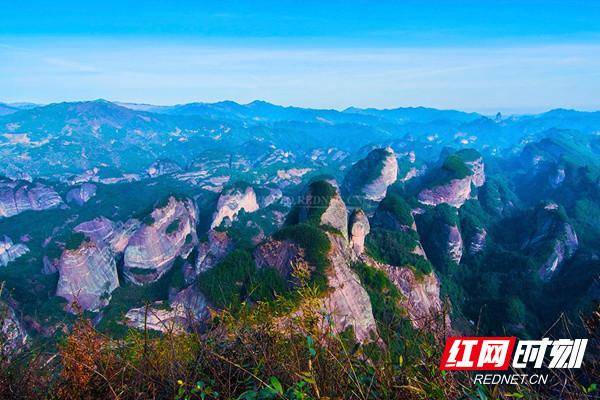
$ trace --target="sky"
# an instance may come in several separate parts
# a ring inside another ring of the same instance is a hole
[[[156,0],[52,1],[29,0],[25,2],[0,1],[0,101],[45,103],[103,98],[115,101],[167,104],[229,100],[245,103],[258,99],[284,105],[325,108],[425,106],[492,113],[498,111],[513,113],[538,112],[554,108],[600,110],[600,1],[361,1],[176,1]]]

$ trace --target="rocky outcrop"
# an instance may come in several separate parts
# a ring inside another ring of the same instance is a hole
[[[156,302],[147,307],[134,308],[128,311],[125,315],[125,322],[128,326],[143,330],[148,329],[161,332],[182,332],[196,326],[204,320],[208,314],[206,299],[194,284],[175,294],[170,298],[168,303],[162,301]]]
[[[351,214],[350,221],[350,237],[351,245],[353,249],[357,255],[361,255],[364,250],[364,244],[366,236],[370,233],[370,226],[369,221],[365,213],[361,209],[357,209]]]
[[[484,249],[487,236],[487,231],[483,228],[476,228],[475,232],[471,236],[468,241],[468,248],[469,254],[476,254],[480,252]]]
[[[329,290],[323,302],[326,312],[331,318],[335,332],[340,333],[351,327],[358,342],[366,342],[377,336],[377,327],[373,314],[369,295],[361,284],[359,277],[351,268],[351,263],[356,259],[348,242],[338,235],[327,233],[331,244],[331,250],[329,254],[330,266],[327,275]]]
[[[104,247],[108,246],[115,253],[122,253],[125,249],[130,239],[141,224],[138,220],[132,219],[124,223],[120,222],[114,222],[104,217],[98,217],[96,219],[82,223],[75,227],[74,231],[83,234],[98,245],[100,247]]]
[[[344,238],[348,239],[348,212],[345,204],[340,195],[338,188],[332,182],[324,181],[318,181],[311,183],[302,202],[299,214],[299,222],[314,222],[315,216],[319,216],[318,221],[319,225],[333,228],[341,233]]]
[[[572,257],[577,250],[579,246],[578,238],[573,227],[560,212],[556,204],[552,203],[539,208],[535,211],[533,232],[523,240],[522,249],[526,250],[529,254],[533,255],[535,260],[539,260],[539,266],[536,267],[540,277],[543,281],[549,281],[562,267],[567,260]]]
[[[4,180],[0,182],[0,217],[10,217],[31,209],[37,211],[53,208],[63,204],[62,199],[54,189],[41,183],[31,183],[24,181],[14,181]]]
[[[165,206],[154,209],[150,215],[130,238],[124,253],[124,274],[133,284],[142,285],[156,281],[171,268],[175,259],[180,256],[185,257],[190,253],[198,241],[195,227],[197,218],[194,204],[190,199],[180,200],[170,197]]]
[[[78,187],[68,190],[66,197],[66,201],[70,203],[74,203],[78,205],[82,205],[88,201],[96,195],[96,191],[97,189],[96,185],[89,183],[84,183]]]
[[[269,187],[264,188],[268,192],[258,198],[260,199],[258,200],[260,208],[266,208],[280,200],[283,196],[283,193],[281,189],[277,188]]]
[[[346,198],[353,196],[357,196],[361,199],[378,202],[384,198],[387,192],[387,188],[397,180],[398,170],[398,165],[396,157],[392,148],[388,147],[383,149],[377,149],[373,150],[363,159],[354,164],[348,172],[342,186],[342,190]]]
[[[14,244],[12,240],[6,235],[0,241],[0,267],[6,266],[11,262],[15,260],[25,254],[29,252],[29,248],[24,244]]]
[[[471,193],[472,185],[476,187],[481,187],[485,182],[484,162],[481,157],[476,159],[468,161],[463,161],[465,165],[469,170],[469,175],[459,178],[450,178],[447,183],[436,185],[430,188],[423,189],[418,195],[418,201],[426,205],[436,206],[440,204],[445,203],[457,208],[461,207],[465,201],[471,198]]]
[[[452,179],[449,183],[432,188],[423,189],[418,195],[418,201],[422,203],[422,204],[435,206],[440,204],[445,203],[457,208],[462,206],[466,200],[470,199],[471,191],[471,181],[470,176],[462,179]]]
[[[391,282],[398,288],[403,297],[400,305],[406,310],[412,325],[416,328],[430,330],[439,333],[449,329],[451,324],[449,317],[444,311],[443,304],[440,297],[440,285],[439,281],[434,273],[422,276],[416,276],[414,271],[410,268],[406,267],[399,267],[386,264],[380,263],[368,257],[363,257],[362,261],[386,273]]]
[[[0,354],[9,357],[17,353],[26,345],[28,337],[27,333],[21,321],[18,317],[13,307],[3,300],[0,300]]]
[[[211,224],[211,229],[218,227],[226,219],[232,222],[241,210],[250,213],[254,212],[259,209],[256,194],[251,186],[248,186],[243,189],[239,187],[235,187],[222,192],[218,200],[216,211],[213,216],[213,220]]]
[[[109,247],[98,245],[90,240],[84,240],[77,249],[64,251],[58,264],[59,278],[57,286],[56,295],[65,298],[68,302],[67,308],[71,311],[77,311],[77,306],[84,310],[97,311],[109,303],[110,295],[119,285],[117,270],[113,252]]]
[[[459,264],[462,258],[463,252],[463,243],[460,231],[456,225],[445,225],[443,228],[445,236],[447,237],[446,246],[447,255],[451,260],[457,264]]]
[[[175,163],[169,160],[156,160],[146,171],[147,175],[152,178],[168,174],[173,174],[178,173],[182,171],[181,167]]]
[[[211,268],[223,259],[233,248],[233,243],[226,232],[222,232],[213,230],[209,230],[208,234],[208,241],[198,245],[198,256],[196,262],[195,271],[196,275]]]
[[[282,241],[271,239],[254,249],[253,257],[258,268],[263,268],[268,267],[273,268],[279,272],[281,276],[289,280],[295,265],[299,264],[304,262],[304,251],[299,246],[292,242],[286,240]]]

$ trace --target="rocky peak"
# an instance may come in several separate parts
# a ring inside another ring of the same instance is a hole
[[[398,165],[396,157],[391,147],[387,147],[382,149],[373,149],[365,158],[360,160],[351,167],[347,174],[342,187],[345,196],[356,196],[366,200],[378,202],[384,198],[387,192],[387,188],[397,180],[398,170]]]
[[[233,221],[239,212],[242,210],[249,213],[255,212],[259,207],[256,194],[251,186],[245,186],[245,187],[238,185],[223,191],[218,200],[216,211],[213,216],[213,220],[211,224],[211,229],[218,227],[226,219]]]
[[[139,285],[153,282],[157,280],[172,267],[174,260],[179,256],[186,257],[197,243],[196,228],[196,213],[195,206],[190,199],[179,200],[170,196],[166,205],[156,208],[152,212],[130,238],[124,253],[124,274],[132,282]]]
[[[299,222],[306,222],[333,228],[340,232],[344,238],[348,239],[348,212],[345,204],[341,197],[337,187],[330,182],[321,179],[310,184],[300,209],[299,216]]]
[[[352,247],[357,255],[363,254],[364,248],[364,244],[366,236],[370,233],[370,226],[369,221],[364,211],[360,209],[356,209],[351,215],[350,220],[350,238]]]
[[[475,150],[467,149],[448,156],[440,169],[432,173],[433,180],[427,184],[429,186],[419,192],[418,196],[418,200],[423,204],[435,206],[439,204],[445,203],[457,208],[461,207],[471,196],[472,185],[476,187],[481,187],[485,182],[485,171],[483,159]]]
[[[579,243],[577,235],[572,225],[570,224],[560,208],[554,202],[543,206],[539,206],[535,211],[533,219],[533,231],[522,239],[522,249],[535,256],[535,260],[539,261],[537,269],[541,279],[548,282],[562,267],[567,260],[572,257],[579,247]]]

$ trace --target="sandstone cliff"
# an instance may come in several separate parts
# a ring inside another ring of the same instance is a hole
[[[354,164],[348,172],[342,186],[342,191],[347,199],[355,195],[360,199],[378,202],[384,198],[387,192],[387,188],[397,180],[398,170],[398,164],[393,149],[389,147],[382,149],[377,149],[373,150],[363,159]]]
[[[62,199],[54,189],[40,183],[31,183],[24,181],[18,181],[2,180],[0,183],[0,217],[10,217],[28,210],[34,210],[38,211],[56,207],[63,203]]]
[[[213,216],[213,220],[211,224],[211,229],[218,227],[226,219],[232,222],[241,210],[250,213],[259,209],[259,207],[256,194],[251,186],[248,186],[244,189],[237,187],[232,188],[222,192],[218,200],[216,211]]]
[[[6,266],[9,263],[29,252],[29,248],[24,244],[21,243],[15,244],[13,242],[9,237],[5,235],[3,239],[0,239],[0,267]]]
[[[140,285],[156,281],[172,267],[175,258],[188,255],[198,241],[196,234],[196,211],[193,202],[187,199],[181,200],[170,197],[166,205],[153,210],[150,216],[132,236],[129,240],[124,253],[124,275],[133,283]]]

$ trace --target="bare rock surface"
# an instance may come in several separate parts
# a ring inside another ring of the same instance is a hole
[[[297,245],[290,241],[281,241],[273,239],[269,239],[269,240],[255,249],[253,256],[258,268],[268,267],[273,268],[279,272],[281,276],[289,279],[292,272],[294,264],[303,262],[304,258],[304,251]]]
[[[370,233],[370,226],[369,221],[365,213],[361,209],[357,209],[351,214],[350,221],[350,236],[351,244],[356,254],[359,255],[364,252],[364,244],[366,236]]]
[[[351,326],[358,342],[370,341],[372,337],[377,337],[377,327],[373,314],[369,295],[361,284],[359,277],[351,268],[351,264],[354,260],[354,255],[349,243],[340,236],[332,233],[327,233],[332,247],[329,256],[331,265],[327,275],[330,290],[324,300],[324,307],[327,314],[331,316],[334,330],[339,333],[344,331]]]
[[[84,240],[78,248],[73,250],[66,249],[63,253],[58,264],[59,278],[55,295],[65,298],[68,302],[69,311],[75,311],[74,304],[84,310],[97,311],[109,303],[110,295],[119,285],[117,270],[113,252],[107,247],[99,246],[91,240]]]
[[[41,183],[32,183],[25,181],[20,181],[0,180],[0,217],[10,217],[28,210],[33,210],[38,211],[57,207],[64,203],[62,199],[54,189]]]
[[[141,225],[130,238],[124,252],[124,275],[135,284],[141,285],[157,281],[162,276],[171,268],[175,259],[180,256],[186,256],[197,243],[197,239],[195,227],[196,223],[196,211],[193,203],[190,199],[180,200],[170,197],[166,205],[162,207],[154,209],[151,214],[150,219]]]
[[[457,208],[461,207],[465,201],[471,198],[471,186],[480,187],[485,183],[485,176],[484,163],[481,157],[472,161],[466,161],[465,164],[470,170],[471,174],[461,179],[452,179],[447,183],[424,189],[418,194],[418,200],[423,204],[435,206],[440,204],[445,203]]]
[[[24,244],[21,243],[15,244],[13,242],[9,237],[5,235],[0,241],[0,267],[6,266],[11,262],[24,255],[29,252],[29,248]]]
[[[140,330],[148,329],[161,332],[183,332],[200,323],[205,319],[208,313],[206,299],[198,289],[193,284],[172,296],[168,302],[159,301],[147,307],[142,307],[130,309],[125,315],[125,323],[129,326]]]
[[[198,249],[198,255],[195,268],[196,275],[211,268],[223,259],[233,248],[233,243],[226,232],[217,231],[212,229],[207,232],[208,237],[208,241],[199,244]]]
[[[440,297],[440,283],[436,276],[433,272],[427,275],[421,276],[417,276],[411,268],[407,267],[401,267],[380,263],[369,257],[363,256],[362,261],[386,273],[391,282],[396,286],[404,297],[400,305],[406,309],[412,325],[416,328],[437,331],[450,328],[450,320],[448,315],[444,315],[443,304]]]
[[[96,185],[89,183],[84,183],[79,186],[68,191],[66,197],[66,201],[70,203],[74,203],[78,205],[82,205],[88,201],[96,195],[96,191],[97,189]]]
[[[0,342],[0,354],[10,357],[20,351],[27,344],[28,336],[23,324],[17,315],[14,308],[7,302],[0,300],[0,337],[3,339]]]
[[[398,165],[396,157],[391,146],[386,148],[373,150],[363,159],[354,164],[350,169],[347,174],[342,187],[345,197],[357,196],[367,200],[379,202],[384,198],[387,192],[387,188],[397,180],[398,170]]]
[[[256,194],[251,186],[249,186],[244,189],[234,188],[222,192],[218,200],[216,211],[213,216],[213,220],[211,224],[211,229],[218,227],[226,219],[233,221],[237,215],[242,210],[249,213],[257,211],[259,207]]]

